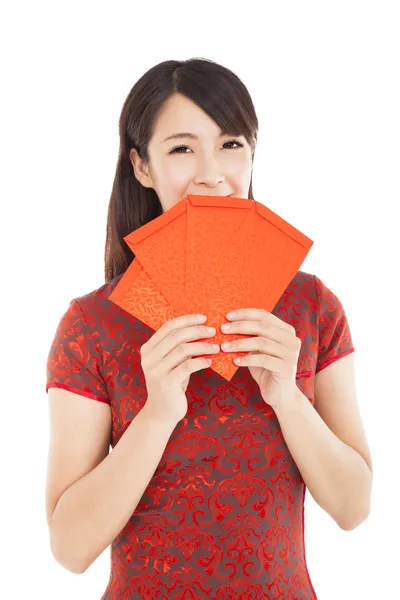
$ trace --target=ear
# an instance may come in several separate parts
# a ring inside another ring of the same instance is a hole
[[[153,182],[148,170],[148,166],[144,162],[139,156],[136,149],[132,148],[129,155],[131,163],[133,167],[135,176],[138,181],[145,187],[149,188],[153,188]]]

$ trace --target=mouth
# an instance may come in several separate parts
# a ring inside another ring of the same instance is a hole
[[[231,194],[222,196],[223,197],[231,197],[233,195],[233,191]]]

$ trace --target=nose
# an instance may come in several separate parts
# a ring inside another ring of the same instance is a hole
[[[199,163],[197,168],[195,180],[194,181],[195,185],[199,185],[203,184],[211,188],[215,188],[220,184],[224,182],[224,177],[221,171],[221,167],[215,159],[209,158],[211,159],[205,159]]]

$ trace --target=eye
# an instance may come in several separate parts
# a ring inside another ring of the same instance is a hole
[[[237,144],[238,147],[243,147],[243,144],[237,140],[231,140],[225,143],[228,144]]]
[[[173,149],[169,152],[169,154],[178,153],[186,153],[184,152],[178,152],[179,150],[184,149],[188,149],[188,147],[186,146],[180,146]],[[227,144],[237,144],[237,147],[243,147],[243,144],[237,140],[231,140],[224,143],[224,147]],[[231,147],[227,149],[236,149]]]

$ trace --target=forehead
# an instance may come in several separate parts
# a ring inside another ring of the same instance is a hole
[[[162,107],[155,123],[154,136],[162,139],[174,133],[191,132],[199,136],[204,133],[217,136],[221,134],[220,128],[210,116],[206,113],[194,102],[181,94],[175,94],[166,100]]]

